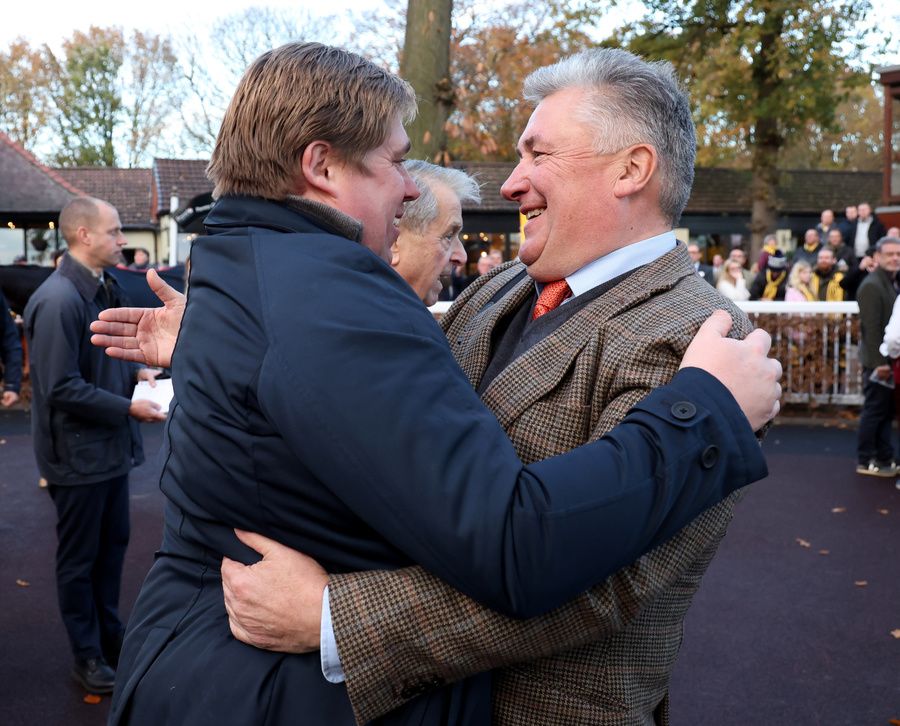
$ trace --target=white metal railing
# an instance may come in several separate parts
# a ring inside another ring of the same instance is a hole
[[[863,401],[861,371],[858,359],[859,334],[858,307],[857,302],[785,302],[760,301],[737,303],[756,326],[764,329],[773,337],[772,355],[780,360],[784,368],[782,384],[785,403],[860,405]],[[429,309],[438,318],[449,309],[451,303],[440,301]]]

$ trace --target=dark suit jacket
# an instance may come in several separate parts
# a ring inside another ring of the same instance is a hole
[[[0,377],[3,381],[3,390],[9,390],[18,393],[21,385],[23,354],[19,331],[11,315],[4,296],[0,291]]]
[[[696,271],[698,275],[715,288],[716,284],[715,275],[712,266],[703,264],[700,264]]]
[[[691,517],[765,469],[751,432],[734,433],[734,422],[750,429],[714,379],[683,377],[631,415],[641,419],[614,432],[610,441],[524,468],[495,417],[481,403],[452,357],[442,332],[410,288],[386,263],[356,242],[329,232],[346,226],[322,205],[297,208],[254,198],[221,198],[205,222],[211,233],[193,244],[190,294],[172,365],[176,397],[167,428],[168,453],[160,484],[168,499],[163,545],[133,611],[118,671],[111,724],[341,724],[354,722],[346,690],[323,679],[318,654],[288,655],[257,650],[235,640],[229,633],[218,568],[222,555],[249,563],[259,558],[235,539],[232,527],[259,532],[309,554],[333,572],[393,568],[417,562],[476,599],[508,613],[524,615],[554,607],[674,532]],[[484,724],[489,716],[489,678],[481,675],[421,696],[383,719],[383,723]],[[711,440],[725,452],[720,465],[704,470],[701,458]],[[684,417],[684,386],[697,386],[696,415]],[[426,690],[395,684],[409,698]],[[757,449],[748,471],[741,453]],[[598,485],[604,476],[616,481],[609,489]]]
[[[731,499],[706,512],[665,545],[551,614],[519,622],[485,609],[419,568],[335,576],[329,586],[335,633],[349,691],[361,724],[403,702],[394,683],[427,683],[428,679],[453,680],[490,668],[504,668],[495,675],[494,724],[620,725],[666,723],[668,678],[680,644],[683,617],[732,514]],[[735,321],[734,335],[745,336],[752,327],[744,314],[696,276],[683,245],[678,247],[582,307],[554,332],[506,367],[485,390],[482,400],[494,410],[524,461],[552,456],[610,431],[636,402],[675,375],[685,349],[703,320],[717,307],[729,310]],[[522,266],[515,263],[475,283],[442,320],[455,355],[474,386],[480,384],[496,345],[496,330],[503,320],[533,299],[533,283],[525,276],[494,305],[492,299],[521,274]]]
[[[104,308],[118,306],[123,300],[114,280],[109,279],[109,301],[93,273],[66,254],[57,268],[31,297],[24,311],[26,337],[28,341],[33,402],[32,409],[32,433],[38,470],[49,482],[59,485],[83,485],[97,483],[121,476],[144,460],[138,423],[128,414],[138,366],[106,356],[103,350],[90,344],[90,324]]]
[[[872,222],[869,227],[867,235],[870,246],[876,244],[878,240],[885,236],[886,229],[877,216],[873,214],[872,218]],[[848,234],[844,241],[853,249],[858,225],[858,218],[848,225]]]
[[[897,294],[893,287],[890,275],[883,268],[877,268],[866,277],[859,287],[857,293],[860,321],[860,338],[859,355],[863,367],[869,369],[890,364],[890,360],[881,354],[879,349],[884,337],[884,331],[890,318]]]

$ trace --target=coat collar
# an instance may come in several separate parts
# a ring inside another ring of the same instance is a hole
[[[482,396],[483,401],[495,414],[502,425],[506,428],[538,400],[557,387],[583,349],[596,338],[602,327],[612,318],[675,286],[681,279],[696,274],[685,246],[680,243],[676,248],[654,261],[638,269],[612,288],[578,311],[553,332],[505,368],[493,381]],[[473,384],[477,386],[489,362],[491,333],[498,320],[505,314],[512,312],[531,297],[534,283],[527,276],[490,309],[485,311],[487,317],[472,321],[479,325],[477,351],[471,364]],[[522,372],[539,370],[541,374],[524,376]],[[506,272],[521,272],[522,266],[516,265]],[[479,355],[485,340],[487,344],[487,355]]]
[[[306,233],[325,232],[360,242],[362,233],[362,223],[329,206],[298,197],[290,197],[282,202],[253,197],[239,196],[224,196],[218,199],[204,222],[209,234],[228,229],[254,227],[285,233]]]
[[[57,273],[70,280],[81,297],[88,302],[93,301],[101,284],[101,278],[97,276],[88,268],[75,259],[70,253],[66,253],[59,261]]]

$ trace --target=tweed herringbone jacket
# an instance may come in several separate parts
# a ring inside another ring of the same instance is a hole
[[[329,587],[332,616],[348,691],[360,724],[373,719],[427,688],[495,668],[493,722],[500,725],[621,726],[668,723],[668,680],[681,642],[683,617],[730,520],[736,495],[732,495],[640,560],[554,612],[525,621],[512,620],[483,607],[416,567],[390,572],[371,572],[332,576]],[[559,454],[611,430],[648,391],[669,381],[697,329],[714,309],[725,307],[736,321],[731,335],[744,338],[752,328],[746,316],[695,273],[683,244],[634,273],[566,320],[556,331],[508,365],[489,386],[482,397],[504,426],[524,462]],[[442,321],[455,356],[474,385],[478,386],[491,355],[491,334],[498,320],[530,301],[534,284],[526,275],[495,303],[488,303],[523,270],[520,263],[509,263],[471,285]]]

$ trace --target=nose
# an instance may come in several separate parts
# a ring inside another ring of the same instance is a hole
[[[420,196],[420,192],[414,181],[408,172],[404,165],[400,165],[401,171],[403,176],[404,186],[404,202],[412,201],[416,199]]]
[[[460,268],[467,262],[467,256],[464,247],[458,235],[452,244],[451,249],[450,261],[456,268]]]
[[[501,195],[508,200],[512,201],[516,201],[528,190],[528,182],[524,167],[524,161],[520,160],[516,167],[501,187]]]

